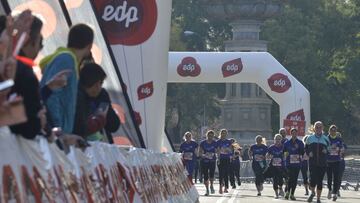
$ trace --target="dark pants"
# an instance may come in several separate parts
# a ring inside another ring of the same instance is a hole
[[[252,164],[252,168],[254,172],[255,176],[255,182],[256,186],[260,186],[264,181],[264,177],[263,173],[265,169],[265,164],[263,161],[264,165],[263,167],[262,167],[259,162],[255,161],[253,161]]]
[[[309,163],[310,179],[310,186],[311,188],[315,188],[317,185],[317,190],[322,190],[323,184],[323,179],[326,171],[326,167],[320,166],[313,166],[310,164]]]
[[[274,190],[278,190],[278,189],[282,188],[283,182],[284,184],[283,177],[283,173],[284,175],[283,169],[278,167],[274,167],[273,172],[273,188]]]
[[[204,176],[204,182],[208,181],[210,177],[210,180],[214,180],[214,175],[216,162],[214,161],[201,161],[202,173]]]
[[[310,183],[308,181],[308,161],[304,161],[302,162],[301,171],[303,179],[303,183],[306,184]]]
[[[219,181],[221,186],[225,186],[225,188],[229,188],[229,182],[228,178],[230,173],[230,158],[220,158],[220,162],[218,166],[219,172]]]
[[[231,166],[230,181],[231,185],[233,186],[237,185],[235,183],[235,178],[238,183],[240,182],[240,162],[238,161],[233,161],[231,162]]]
[[[332,190],[332,194],[337,194],[338,191],[340,187],[340,161],[336,161],[338,162],[328,162],[327,171],[327,180],[328,188],[331,192]]]
[[[294,167],[288,166],[288,171],[289,179],[287,185],[287,192],[289,192],[293,195],[295,192],[297,184],[298,176],[300,171],[300,167]]]
[[[203,177],[201,163],[202,161],[201,160],[197,160],[196,163],[194,170],[194,173],[195,182],[196,184],[198,178],[201,183],[202,181],[202,175]]]

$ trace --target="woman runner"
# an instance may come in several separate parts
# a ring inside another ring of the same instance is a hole
[[[287,173],[289,177],[287,185],[287,190],[285,195],[285,199],[289,199],[289,194],[291,200],[296,200],[295,196],[294,195],[296,189],[298,176],[300,171],[301,163],[301,158],[304,153],[304,146],[303,142],[299,139],[297,137],[297,129],[293,128],[290,131],[292,138],[284,143],[284,151],[286,158],[286,163]]]
[[[269,147],[267,156],[271,159],[269,168],[271,168],[271,172],[270,172],[273,179],[273,187],[275,194],[275,199],[279,198],[280,187],[281,189],[283,184],[284,164],[283,159],[284,155],[283,150],[283,146],[281,142],[283,138],[280,134],[276,134],[274,138],[274,144]]]
[[[220,186],[219,191],[220,194],[224,193],[228,193],[229,183],[228,176],[229,178],[230,172],[230,159],[232,155],[233,148],[232,147],[230,139],[226,139],[228,133],[226,129],[222,129],[220,132],[220,139],[216,142],[217,144],[218,161],[219,177]],[[225,187],[223,191],[223,189],[224,185]]]
[[[257,195],[261,197],[261,191],[263,190],[263,186],[264,178],[263,173],[266,167],[266,161],[265,157],[267,152],[268,152],[268,148],[267,146],[263,144],[263,138],[260,134],[255,137],[256,144],[253,144],[250,148],[249,153],[249,157],[252,157],[252,168],[254,172],[255,176],[255,184],[258,192]]]
[[[328,193],[328,199],[332,198],[333,202],[337,200],[337,194],[340,187],[340,165],[341,161],[343,144],[341,137],[337,136],[337,128],[335,125],[331,125],[329,129],[329,136],[328,136],[330,143],[330,147],[329,154],[327,158],[327,181],[328,185],[327,185],[329,190]]]
[[[188,178],[193,185],[192,179],[192,175],[194,168],[198,150],[198,144],[193,140],[192,139],[192,135],[190,132],[186,132],[184,135],[184,137],[185,141],[180,145],[180,153],[182,153],[183,161],[186,168],[188,172]]]
[[[209,178],[210,180],[210,190],[211,194],[214,194],[215,192],[213,185],[214,180],[214,176],[216,161],[216,147],[217,147],[216,143],[213,139],[215,134],[213,130],[209,130],[206,134],[207,139],[202,141],[200,144],[199,151],[199,157],[201,157],[201,161],[202,173],[204,176],[204,185],[205,183],[206,191],[205,196],[209,196]]]
[[[308,199],[308,202],[312,202],[312,201],[315,196],[315,186],[317,190],[316,192],[317,198],[317,203],[321,203],[320,199],[322,191],[323,184],[323,180],[326,170],[327,160],[328,148],[330,142],[328,138],[323,132],[323,125],[321,121],[317,121],[314,125],[315,133],[311,135],[307,138],[305,148],[306,152],[309,156],[309,160],[310,182],[310,187],[311,193]]]

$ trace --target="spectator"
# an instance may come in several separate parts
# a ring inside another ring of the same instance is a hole
[[[69,32],[67,48],[61,47],[57,49],[54,53],[46,57],[40,62],[40,66],[43,70],[43,77],[41,81],[41,86],[42,88],[56,75],[60,72],[66,70],[68,71],[67,80],[67,85],[63,88],[61,88],[53,92],[46,101],[45,104],[48,110],[49,119],[52,127],[60,127],[64,133],[69,133],[73,132],[73,128],[75,117],[75,112],[78,84],[79,71],[80,65],[83,59],[89,56],[93,41],[94,34],[91,28],[84,24],[79,24],[72,27]]]
[[[103,82],[106,78],[106,74],[100,66],[94,63],[88,63],[80,70],[80,78],[77,101],[76,110],[74,133],[81,136],[89,141],[104,141],[105,139],[104,135],[109,135],[107,139],[110,141],[112,140],[110,133],[115,131],[119,128],[120,120],[111,106],[111,100],[106,90],[102,86]]]

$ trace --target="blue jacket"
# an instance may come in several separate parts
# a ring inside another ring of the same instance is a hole
[[[71,72],[67,77],[67,85],[61,89],[55,90],[45,102],[51,127],[61,127],[64,133],[72,133],[74,124],[76,103],[78,86],[78,67],[76,59],[72,53],[66,52],[55,52],[51,57],[44,66],[43,75],[40,85],[42,88],[46,85],[49,80],[59,72],[63,70],[71,70]]]
[[[318,136],[314,134],[311,134],[306,140],[306,151],[309,156],[309,165],[312,166],[326,167],[327,165],[327,160],[328,150],[330,143],[328,136],[324,135]]]

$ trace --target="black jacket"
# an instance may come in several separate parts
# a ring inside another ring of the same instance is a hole
[[[42,104],[40,96],[39,87],[39,82],[36,76],[33,71],[32,67],[30,67],[20,62],[17,62],[17,69],[15,78],[14,82],[15,82],[14,86],[13,86],[10,94],[15,93],[18,95],[23,97],[23,100],[27,118],[27,122],[11,126],[10,127],[11,131],[15,134],[19,134],[25,138],[29,139],[33,139],[37,135],[41,133],[41,125],[40,120],[38,116],[38,112],[42,109]]]
[[[90,134],[88,128],[87,124],[88,119],[94,112],[98,108],[101,103],[105,103],[109,104],[108,112],[107,113],[106,124],[104,128],[105,132],[103,131],[104,135],[113,132],[117,131],[120,125],[120,120],[111,106],[111,101],[109,96],[106,90],[102,89],[99,95],[95,98],[89,97],[83,88],[79,87],[77,99],[76,111],[75,118],[74,129],[73,133],[81,136],[85,138]],[[112,137],[108,137],[108,139]],[[109,141],[111,142],[111,138]]]

